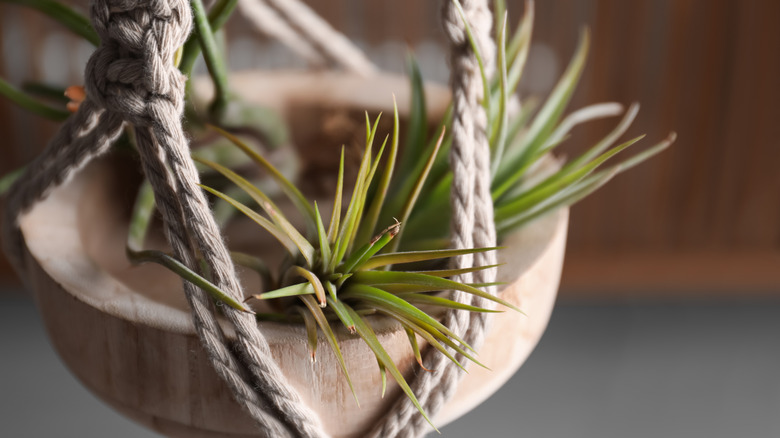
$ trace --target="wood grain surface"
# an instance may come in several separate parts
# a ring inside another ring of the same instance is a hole
[[[205,353],[201,348],[183,296],[179,278],[156,265],[132,266],[126,259],[117,236],[127,235],[128,220],[118,194],[127,183],[109,160],[97,160],[53,193],[20,220],[29,252],[26,259],[31,272],[28,277],[50,339],[64,363],[87,388],[124,415],[170,437],[259,437],[250,419],[234,402],[227,387],[212,369]],[[492,318],[492,324],[477,358],[490,370],[470,366],[454,398],[434,420],[439,427],[464,414],[489,397],[514,374],[535,347],[547,326],[556,296],[565,247],[568,211],[561,210],[511,236],[498,258],[504,264],[500,280],[507,283],[499,296],[522,309],[525,315],[506,309]],[[381,378],[374,355],[359,337],[349,334],[343,326],[335,329],[360,405],[356,404],[336,357],[329,351],[325,337],[321,333],[316,361],[311,361],[303,325],[263,322],[259,325],[282,372],[304,400],[319,416],[327,432],[334,437],[360,437],[403,394],[391,378],[383,398]],[[400,327],[384,318],[371,318],[379,340],[406,377],[420,372],[406,334]],[[266,241],[257,248],[271,248],[274,242]],[[225,327],[226,336],[232,337],[232,329]]]

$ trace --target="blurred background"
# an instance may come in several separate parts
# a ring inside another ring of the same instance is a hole
[[[780,310],[780,101],[780,2],[769,0],[537,0],[533,45],[520,96],[545,96],[565,68],[583,27],[590,27],[593,39],[589,62],[570,109],[601,101],[640,102],[643,107],[628,136],[646,133],[648,146],[675,130],[679,137],[674,147],[615,180],[572,209],[569,238],[558,308],[536,353],[504,390],[472,414],[444,431],[444,437],[475,436],[479,424],[491,436],[576,437],[675,436],[780,436],[780,384],[775,373],[779,368]],[[12,436],[148,436],[100,405],[70,378],[49,349],[31,303],[5,261],[0,261],[0,336],[2,349],[21,352],[13,357],[0,355],[0,431],[19,425]],[[309,0],[311,7],[362,47],[380,68],[402,73],[407,46],[414,48],[427,80],[447,82],[443,36],[438,24],[438,2],[410,0]],[[18,86],[25,81],[53,82],[64,86],[83,83],[82,70],[92,48],[46,17],[18,6],[0,2],[0,75]],[[0,175],[19,167],[38,153],[56,127],[0,99]],[[276,42],[268,41],[237,16],[231,19],[227,35],[232,69],[303,67],[303,63]],[[565,147],[571,154],[596,141],[614,121],[579,129]],[[27,419],[39,417],[42,406],[56,428],[48,434]],[[523,3],[509,0],[510,24],[519,21]],[[17,376],[34,372],[34,384]],[[71,2],[84,10],[86,2]]]

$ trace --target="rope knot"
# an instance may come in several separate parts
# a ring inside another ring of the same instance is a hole
[[[87,65],[85,76],[87,96],[99,107],[120,114],[123,119],[139,127],[150,126],[162,118],[170,117],[171,112],[181,115],[185,77],[178,71],[173,61],[175,51],[185,42],[192,25],[187,0],[95,0],[92,4],[92,23],[101,38],[101,44],[91,57]]]

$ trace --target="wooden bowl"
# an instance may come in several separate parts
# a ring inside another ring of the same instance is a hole
[[[259,437],[249,417],[234,403],[225,384],[213,371],[195,333],[178,277],[156,265],[132,266],[123,255],[127,229],[127,209],[120,200],[127,187],[109,158],[95,161],[59,187],[20,220],[28,251],[29,281],[53,345],[72,372],[96,395],[125,415],[161,433],[174,437]],[[440,427],[475,407],[500,387],[523,363],[540,338],[548,322],[558,286],[565,245],[568,211],[563,210],[536,221],[508,238],[498,258],[505,264],[498,276],[509,285],[501,292],[502,298],[519,306],[528,316],[509,311],[494,316],[492,328],[478,357],[491,371],[472,366],[454,397],[433,421]],[[332,353],[322,338],[316,362],[311,362],[303,327],[265,322],[259,324],[279,365],[306,403],[318,413],[325,429],[334,437],[360,437],[402,393],[390,378],[386,397],[380,398],[380,377],[373,354],[360,339],[343,330],[336,332],[361,404],[358,408]],[[374,321],[381,342],[408,377],[419,372],[404,332],[380,317]],[[321,98],[317,92],[327,80],[318,75],[297,83],[294,100],[266,101],[283,110],[292,101],[300,105],[307,95],[301,84],[312,84],[310,97]],[[332,97],[322,101],[359,108],[372,107],[365,102]],[[393,86],[401,104],[406,82],[382,77],[379,81]],[[353,89],[372,83],[370,79],[329,79],[351,84]],[[252,277],[245,277],[248,289],[252,287]],[[251,80],[259,75],[247,75],[239,80]],[[233,332],[223,323],[229,337]]]

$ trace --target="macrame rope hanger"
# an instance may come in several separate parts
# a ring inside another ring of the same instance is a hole
[[[238,300],[244,297],[231,259],[200,187],[198,174],[189,154],[189,145],[181,124],[186,79],[173,64],[174,52],[185,42],[193,24],[187,0],[92,0],[90,12],[92,23],[102,41],[88,62],[85,74],[86,98],[12,188],[7,199],[3,228],[4,250],[21,277],[25,279],[24,242],[19,226],[19,217],[94,158],[104,154],[128,124],[133,128],[144,171],[154,189],[157,206],[163,216],[166,234],[176,257],[190,269],[197,270],[197,256],[206,261],[216,285]],[[235,330],[237,339],[232,349],[216,318],[217,312],[207,293],[185,281],[184,288],[198,336],[217,374],[226,382],[234,398],[252,416],[261,432],[270,437],[327,437],[316,415],[286,381],[253,317],[222,305],[221,310]],[[443,0],[442,21],[450,45],[451,85],[453,100],[453,143],[449,162],[453,172],[452,201],[452,245],[457,248],[496,246],[490,186],[490,152],[486,133],[487,117],[480,103],[483,91],[477,61],[466,36],[463,20],[454,2]],[[340,40],[328,47],[331,39],[306,33],[306,28],[342,37],[330,28],[292,21],[294,16],[317,21],[317,16],[298,0],[241,0],[243,5],[253,1],[286,20],[286,32],[309,44],[310,52],[360,73],[369,74],[375,69],[353,46]],[[424,359],[437,373],[419,373],[410,384],[426,411],[434,416],[453,394],[463,372],[443,356],[429,348]],[[380,419],[368,436],[376,437],[420,437],[429,427],[409,399],[400,396],[386,416]],[[491,35],[492,17],[486,0],[462,0],[460,4],[489,72],[494,68],[495,48]],[[442,322],[477,349],[485,335],[488,321],[484,313],[447,311]],[[456,267],[495,264],[495,255],[491,252],[457,258]],[[459,279],[466,282],[491,283],[495,277],[494,268]],[[487,305],[481,299],[457,292],[453,298],[466,304]],[[308,14],[294,13],[306,9]]]

